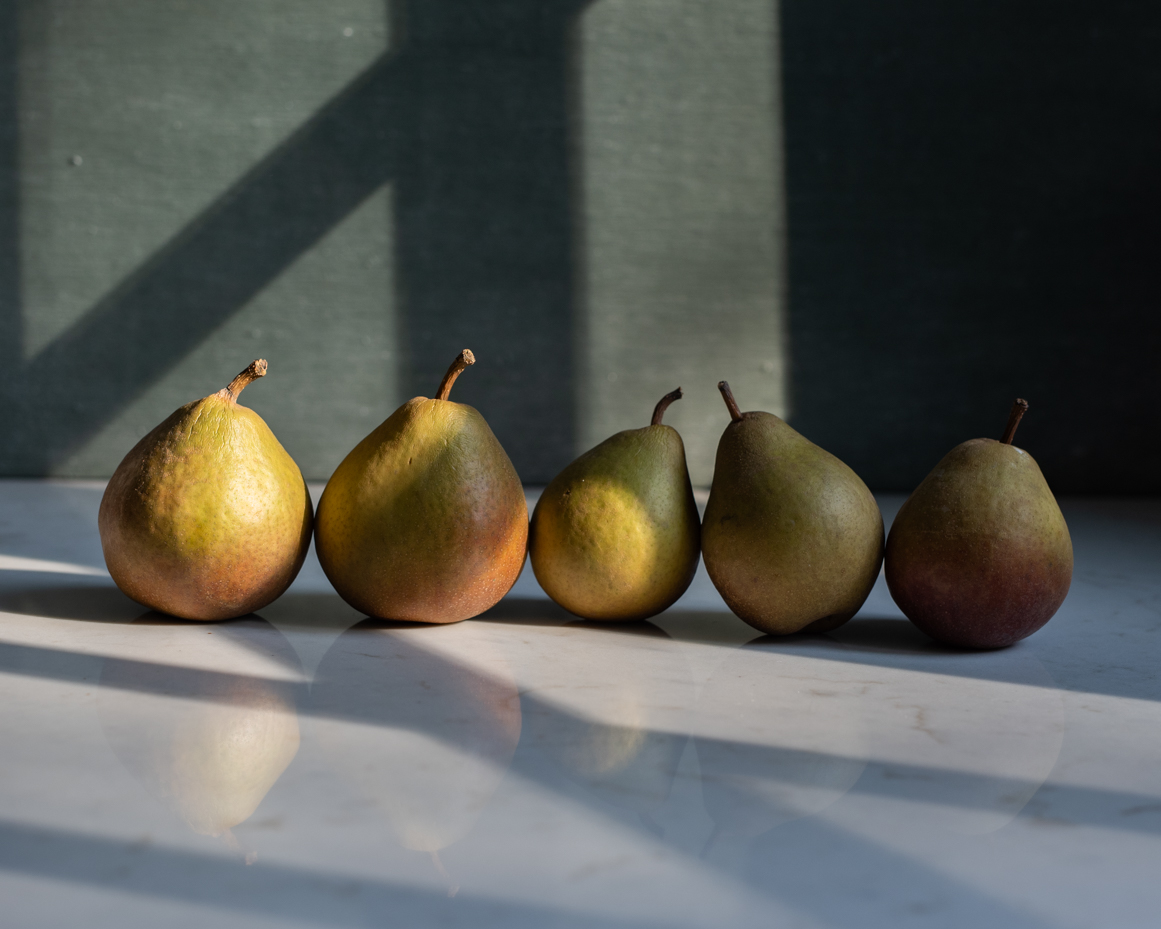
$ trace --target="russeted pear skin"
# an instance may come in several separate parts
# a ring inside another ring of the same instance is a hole
[[[259,415],[237,403],[237,396],[247,384],[266,373],[267,361],[258,359],[234,379],[227,388],[177,410],[131,449],[110,479],[100,505],[98,524],[105,560],[113,580],[126,595],[149,608],[187,619],[216,620],[238,617],[267,606],[287,589],[301,568],[310,543],[313,505],[299,468]]]
[[[511,462],[482,415],[472,407],[446,399],[453,381],[475,358],[465,349],[453,364],[434,399],[417,397],[405,403],[351,451],[332,475],[319,502],[316,524],[316,549],[322,568],[339,595],[356,609],[377,618],[433,623],[455,622],[478,615],[498,602],[514,584],[523,566],[527,548],[528,518],[522,484]]]
[[[839,627],[855,615],[871,591],[882,564],[884,541],[883,519],[873,495],[856,473],[840,460],[806,439],[776,415],[764,412],[740,412],[725,382],[719,384],[733,418],[719,442],[711,488],[702,525],[702,555],[711,579],[731,610],[752,626],[769,634],[784,635],[802,631],[823,632]]]
[[[972,439],[951,450],[915,490],[897,514],[887,541],[886,578],[891,595],[905,615],[921,630],[944,644],[967,648],[986,649],[1006,647],[1038,630],[1055,614],[1069,592],[1074,556],[1066,521],[1037,463],[1027,452],[1010,444],[1027,403],[1017,400],[1003,440]]]
[[[639,620],[664,611],[684,593],[695,575],[700,549],[700,523],[687,468],[683,443],[678,432],[660,421],[666,407],[681,396],[680,387],[659,402],[650,426],[618,433],[577,458],[552,480],[540,497],[532,517],[529,540],[531,564],[540,585],[557,604],[583,618],[604,621]]]

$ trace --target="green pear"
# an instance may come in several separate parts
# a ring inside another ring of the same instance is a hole
[[[434,623],[456,622],[480,614],[501,600],[521,573],[527,548],[528,516],[522,485],[512,463],[479,411],[447,399],[453,383],[462,371],[476,360],[466,349],[452,363],[434,399],[417,397],[404,404],[350,452],[328,481],[317,511],[316,548],[322,568],[340,596],[355,608],[374,617]]]
[[[732,418],[720,441],[702,531],[703,556],[709,575],[729,607],[741,618],[764,633],[781,634],[835,629],[853,617],[870,593],[883,560],[883,521],[876,501],[862,480],[842,461],[804,438],[780,418],[767,412],[740,412],[726,381],[718,383]]]
[[[312,526],[312,504],[301,471],[259,415],[236,403],[241,390],[267,372],[267,362],[259,358],[223,390],[180,408],[133,447],[111,477],[100,505],[98,524],[105,560],[114,582],[127,596],[152,609],[189,619],[214,620],[239,617],[268,605],[286,590],[301,568],[309,546]]]
[[[1005,648],[1036,631],[1054,615],[1069,591],[1074,555],[1065,519],[1035,460],[1025,451],[1010,444],[1028,403],[1017,399],[1002,440],[979,438],[962,443],[947,454],[904,503],[893,524],[887,545],[886,576],[891,595],[907,617],[925,633],[946,644],[970,648]]]
[[[680,387],[658,402],[650,426],[619,432],[573,461],[547,485],[534,510],[529,537],[530,559],[537,581],[551,598],[570,612],[588,619],[610,621],[645,619],[666,609],[682,595],[693,579],[698,561],[700,527],[681,438],[677,431],[661,422],[667,406],[682,395]]]

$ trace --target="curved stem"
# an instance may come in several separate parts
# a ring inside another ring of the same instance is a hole
[[[225,389],[225,395],[232,401],[236,401],[242,390],[253,381],[267,374],[268,365],[266,359],[256,359],[244,370],[237,375]]]
[[[740,421],[743,417],[730,388],[727,382],[723,380],[718,383],[718,388],[721,393],[730,412],[733,421]]]
[[[665,412],[671,403],[682,398],[684,394],[680,386],[661,398],[655,407],[652,417],[651,425],[661,425],[663,416]]]
[[[458,376],[469,366],[475,363],[474,353],[465,348],[455,359],[441,382],[435,398],[441,400],[447,400],[451,389]]]
[[[1012,444],[1016,430],[1023,416],[1027,411],[1029,406],[1026,400],[1022,399],[1016,399],[1012,407],[1007,425],[1001,441],[1004,444]]]

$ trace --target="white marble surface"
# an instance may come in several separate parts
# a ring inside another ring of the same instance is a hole
[[[511,595],[487,617],[445,628],[367,622],[335,596],[312,557],[289,594],[254,618],[204,626],[148,614],[118,593],[104,573],[95,520],[101,484],[0,481],[0,926],[265,926],[550,927],[1152,927],[1161,919],[1161,690],[1160,686],[1161,502],[1066,501],[1076,552],[1074,588],[1060,613],[1042,631],[1007,651],[972,655],[940,649],[902,619],[881,582],[858,618],[827,637],[768,640],[728,613],[703,572],[675,608],[649,622],[609,628],[577,622],[546,600],[527,569]],[[882,500],[889,517],[901,500]]]

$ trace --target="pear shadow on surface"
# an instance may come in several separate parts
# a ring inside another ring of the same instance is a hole
[[[353,626],[366,619],[366,614],[351,607],[336,592],[298,592],[290,590],[255,613],[280,628],[297,631],[320,630],[331,630],[342,631]]]
[[[549,598],[505,597],[500,602],[474,619],[519,625],[539,625],[554,626],[578,621],[578,617],[564,609]]]
[[[677,638],[661,628],[656,621],[664,617],[665,613],[639,620],[623,621],[599,621],[586,619],[570,612],[548,598],[509,597],[501,600],[498,604],[473,619],[509,625],[550,626],[586,629],[599,633]]]
[[[844,648],[863,651],[884,652],[900,655],[921,655],[926,657],[983,653],[994,650],[963,649],[941,644],[927,635],[906,618],[868,616],[858,617],[820,638],[827,638]]]
[[[129,598],[110,582],[105,584],[82,583],[76,584],[58,581],[56,585],[9,589],[0,592],[0,611],[33,616],[89,622],[129,624],[142,615],[143,606]]]
[[[600,634],[627,635],[673,640],[672,636],[648,619],[644,619],[629,621],[605,622],[579,619],[575,619],[565,624],[567,628],[588,629]]]

